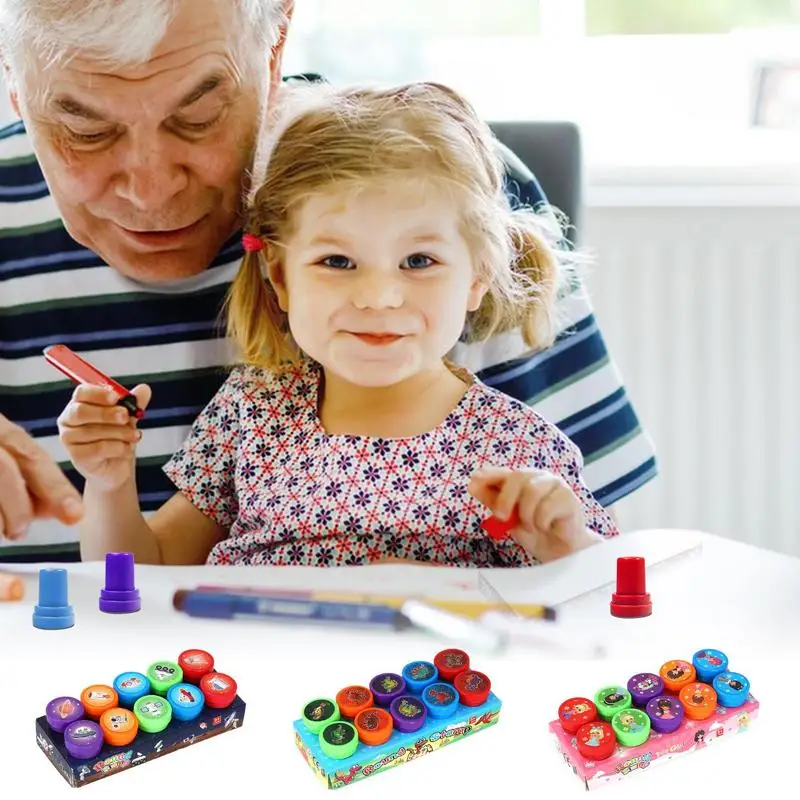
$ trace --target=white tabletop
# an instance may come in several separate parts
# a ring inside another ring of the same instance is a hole
[[[428,659],[449,643],[418,632],[397,633],[265,623],[196,620],[172,610],[172,592],[204,583],[422,593],[468,597],[497,591],[506,601],[558,603],[560,633],[566,637],[599,639],[608,647],[608,657],[595,662],[519,647],[502,654],[473,653],[473,666],[487,673],[504,705],[498,726],[421,759],[343,789],[349,797],[380,790],[388,798],[432,795],[434,787],[475,797],[504,787],[512,797],[551,788],[557,797],[579,796],[584,786],[563,764],[546,731],[562,699],[626,680],[635,672],[652,671],[671,658],[688,658],[704,646],[726,651],[732,668],[747,675],[763,709],[748,733],[639,774],[603,790],[625,798],[644,791],[652,798],[672,797],[690,787],[722,791],[763,786],[763,763],[769,754],[789,753],[792,740],[785,727],[781,676],[795,670],[800,648],[800,561],[697,532],[647,531],[628,535],[547,567],[489,572],[406,567],[380,567],[337,570],[136,567],[136,582],[144,600],[141,613],[116,617],[100,613],[97,604],[105,570],[102,564],[69,564],[69,592],[76,616],[74,629],[44,632],[31,626],[38,566],[12,568],[26,576],[26,597],[22,602],[0,604],[0,677],[5,678],[4,719],[16,721],[0,727],[0,750],[6,784],[34,791],[71,791],[36,745],[32,723],[54,696],[77,693],[91,683],[107,683],[124,670],[142,670],[159,658],[174,660],[181,651],[195,646],[212,652],[220,669],[234,676],[248,708],[242,728],[101,781],[84,792],[113,791],[118,798],[137,797],[166,781],[177,790],[229,795],[252,781],[277,796],[318,797],[325,791],[295,750],[291,725],[305,701],[421,658]],[[643,555],[655,612],[645,620],[622,620],[610,617],[608,604],[618,555]]]

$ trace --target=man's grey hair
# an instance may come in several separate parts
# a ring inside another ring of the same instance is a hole
[[[132,66],[145,63],[165,35],[168,27],[184,3],[199,4],[203,0],[0,0],[0,54],[8,67],[15,71],[24,69],[31,54],[48,63],[62,63],[75,53],[115,66]],[[237,28],[242,31],[241,46],[255,45],[266,65],[266,54],[276,43],[285,20],[283,0],[227,0]]]

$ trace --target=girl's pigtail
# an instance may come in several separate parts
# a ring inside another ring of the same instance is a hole
[[[527,298],[527,302],[515,304],[516,317],[513,326],[520,329],[526,345],[536,350],[548,348],[553,342],[556,334],[555,316],[560,282],[562,277],[560,264],[554,248],[543,238],[540,226],[529,215],[516,217],[512,222],[509,232],[515,260],[513,267],[515,281]]]
[[[228,334],[238,346],[244,361],[250,364],[272,368],[286,356],[287,343],[283,328],[283,313],[279,306],[278,299],[264,271],[266,264],[264,256],[270,252],[263,240],[252,234],[245,234],[243,238],[245,253],[241,266],[230,288],[226,302]]]

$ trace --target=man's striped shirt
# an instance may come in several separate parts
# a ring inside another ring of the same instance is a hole
[[[55,424],[74,387],[42,359],[42,349],[54,343],[65,343],[126,386],[148,382],[154,394],[142,427],[144,435],[137,452],[137,482],[143,512],[153,512],[176,491],[161,468],[182,443],[195,419],[223,383],[233,354],[220,323],[221,303],[243,256],[238,236],[231,240],[205,272],[193,278],[157,285],[142,284],[124,277],[68,236],[21,122],[0,129],[0,412],[29,431],[81,489],[82,480],[69,463]],[[459,346],[454,358],[489,384],[533,406],[575,442],[585,456],[585,480],[601,504],[608,506],[647,482],[657,473],[653,449],[636,416],[583,291],[578,288],[562,300],[563,329],[554,347],[532,357],[523,355],[521,340],[515,335],[503,335],[481,345]],[[0,540],[0,561],[78,561],[77,530],[42,520],[18,544]],[[545,200],[539,184],[511,153],[507,153],[509,194],[515,202],[535,206]]]

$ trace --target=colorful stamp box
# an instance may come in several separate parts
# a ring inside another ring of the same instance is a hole
[[[238,696],[236,680],[216,670],[213,657],[206,651],[193,649],[182,652],[176,662],[162,661],[152,663],[145,672],[122,672],[109,684],[88,685],[78,696],[59,696],[48,703],[44,715],[36,720],[37,745],[72,787],[80,787],[241,726],[245,712],[245,702]]]
[[[437,654],[432,661],[412,661],[398,673],[376,674],[368,684],[344,687],[331,698],[323,697],[312,699],[304,706],[301,719],[294,721],[296,746],[308,765],[327,788],[337,789],[415,759],[495,725],[499,719],[501,701],[492,693],[490,678],[471,668],[468,654],[459,649],[446,649]]]
[[[746,731],[758,714],[759,704],[750,692],[750,682],[744,675],[728,670],[728,657],[719,650],[697,650],[691,661],[675,660],[664,663],[658,673],[639,673],[631,677],[625,686],[609,686],[599,689],[592,698],[576,697],[564,701],[559,708],[559,718],[549,724],[549,728],[566,763],[589,790],[617,781],[655,765],[703,748],[718,740]]]

